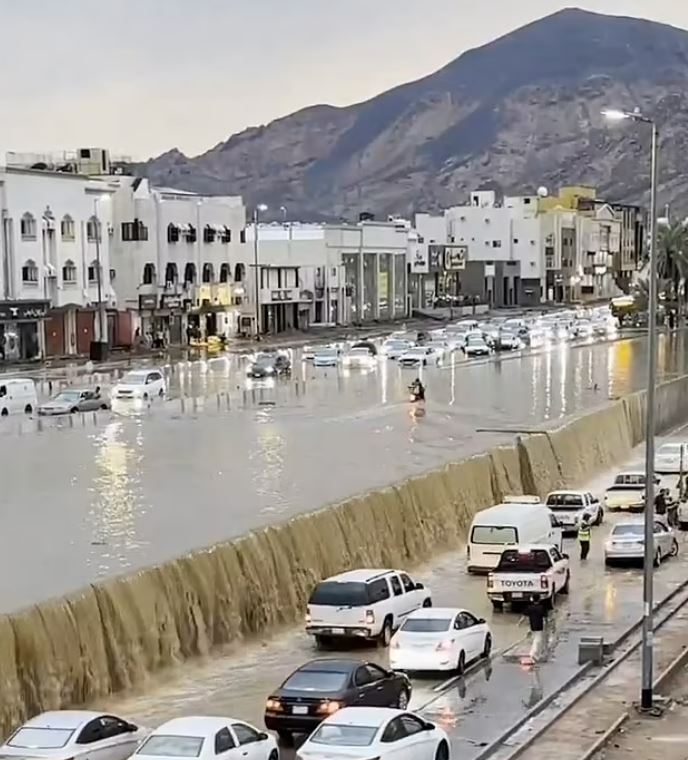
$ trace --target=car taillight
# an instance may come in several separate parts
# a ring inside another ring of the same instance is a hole
[[[318,708],[318,713],[322,714],[331,715],[333,714],[343,707],[342,703],[335,701],[329,701],[329,700],[320,704]]]
[[[367,610],[365,614],[365,620],[366,624],[371,625],[375,623],[375,615],[373,610]]]
[[[450,650],[454,641],[455,640],[448,640],[450,641],[445,641],[439,642],[436,648],[436,651],[443,651]]]
[[[266,710],[274,712],[278,712],[284,710],[280,700],[273,698],[269,698],[266,702]]]
[[[312,619],[310,609],[307,608],[307,610],[305,616],[305,621],[306,625],[309,625],[310,624]]]
[[[541,575],[540,580],[542,590],[543,589],[547,589],[548,587],[548,579],[547,575]]]
[[[488,588],[492,588],[494,584],[493,574],[489,574],[487,578],[487,586]]]

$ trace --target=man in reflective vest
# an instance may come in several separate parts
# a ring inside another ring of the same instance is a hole
[[[582,520],[578,532],[578,540],[580,544],[580,556],[581,560],[586,560],[590,549],[591,533],[589,521],[586,515]]]

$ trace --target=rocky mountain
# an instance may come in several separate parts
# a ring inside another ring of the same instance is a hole
[[[482,47],[467,52],[437,72],[350,107],[315,106],[237,134],[198,157],[188,158],[175,149],[139,166],[137,170],[160,184],[209,193],[243,194],[248,203],[265,202],[273,208],[288,207],[290,218],[355,218],[359,211],[368,210],[380,215],[436,209],[464,201],[467,191],[487,185],[506,192],[525,192],[544,184],[553,190],[565,183],[596,185],[611,200],[645,201],[649,179],[649,129],[638,123],[607,124],[599,114],[604,107],[639,108],[656,119],[662,133],[660,200],[688,209],[688,184],[682,180],[688,165],[688,32],[639,19],[605,16],[570,8],[521,28]]]

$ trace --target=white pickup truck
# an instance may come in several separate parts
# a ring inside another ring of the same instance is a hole
[[[621,472],[616,476],[613,484],[607,489],[604,499],[605,508],[610,511],[621,510],[636,512],[644,511],[646,481],[644,472],[639,470]],[[659,485],[660,481],[657,477],[654,482]]]
[[[548,494],[545,500],[545,504],[554,514],[560,523],[565,533],[577,532],[584,517],[593,525],[600,525],[604,517],[604,511],[598,498],[586,491],[570,490],[558,490]]]
[[[543,544],[521,545],[507,549],[503,552],[496,570],[487,576],[487,594],[495,610],[502,611],[505,604],[516,604],[531,601],[536,598],[544,601],[547,607],[552,608],[558,593],[568,594],[570,578],[569,561],[568,555],[561,553],[557,547]]]

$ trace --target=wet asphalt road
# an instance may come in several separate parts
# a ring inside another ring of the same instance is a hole
[[[411,708],[443,726],[450,734],[454,756],[466,760],[476,757],[482,748],[541,699],[564,682],[576,670],[578,642],[582,635],[601,635],[611,642],[641,616],[641,570],[637,568],[604,570],[602,544],[618,515],[607,516],[603,525],[593,530],[593,544],[588,561],[580,563],[575,539],[567,539],[566,547],[573,561],[570,597],[561,597],[548,625],[546,657],[533,671],[523,668],[519,659],[530,650],[527,621],[516,612],[494,613],[485,594],[485,579],[466,574],[464,552],[447,554],[414,575],[432,589],[435,606],[463,606],[489,621],[494,637],[494,654],[490,662],[474,665],[462,679],[451,676],[414,678]],[[247,720],[262,728],[262,709],[267,695],[297,667],[312,658],[323,656],[302,631],[291,629],[272,639],[245,645],[203,662],[191,662],[147,685],[146,690],[102,702],[99,706],[153,727],[179,715],[204,714],[225,715]],[[655,594],[658,601],[687,576],[688,566],[688,535],[679,535],[682,547],[678,558],[667,560],[656,573]],[[387,650],[359,646],[351,655],[387,664]],[[588,489],[600,494],[610,484],[615,473],[609,472],[588,484]],[[284,748],[282,760],[293,760],[293,750]],[[629,464],[641,462],[642,453],[638,453]]]
[[[428,391],[427,415],[421,419],[410,417],[406,386],[417,372],[401,370],[394,362],[380,360],[373,371],[320,370],[300,363],[298,351],[294,356],[296,370],[291,379],[250,385],[244,377],[245,358],[231,357],[170,367],[172,399],[140,409],[125,406],[116,412],[41,421],[9,419],[1,423],[3,516],[12,529],[0,533],[0,574],[14,579],[0,589],[0,611],[6,611],[78,588],[91,581],[155,563],[220,540],[465,457],[511,437],[475,433],[476,427],[531,426],[543,420],[553,421],[644,386],[645,338],[635,338],[587,345],[558,345],[531,354],[499,356],[487,361],[463,361],[423,372]],[[686,333],[661,336],[659,367],[664,375],[685,370]]]

